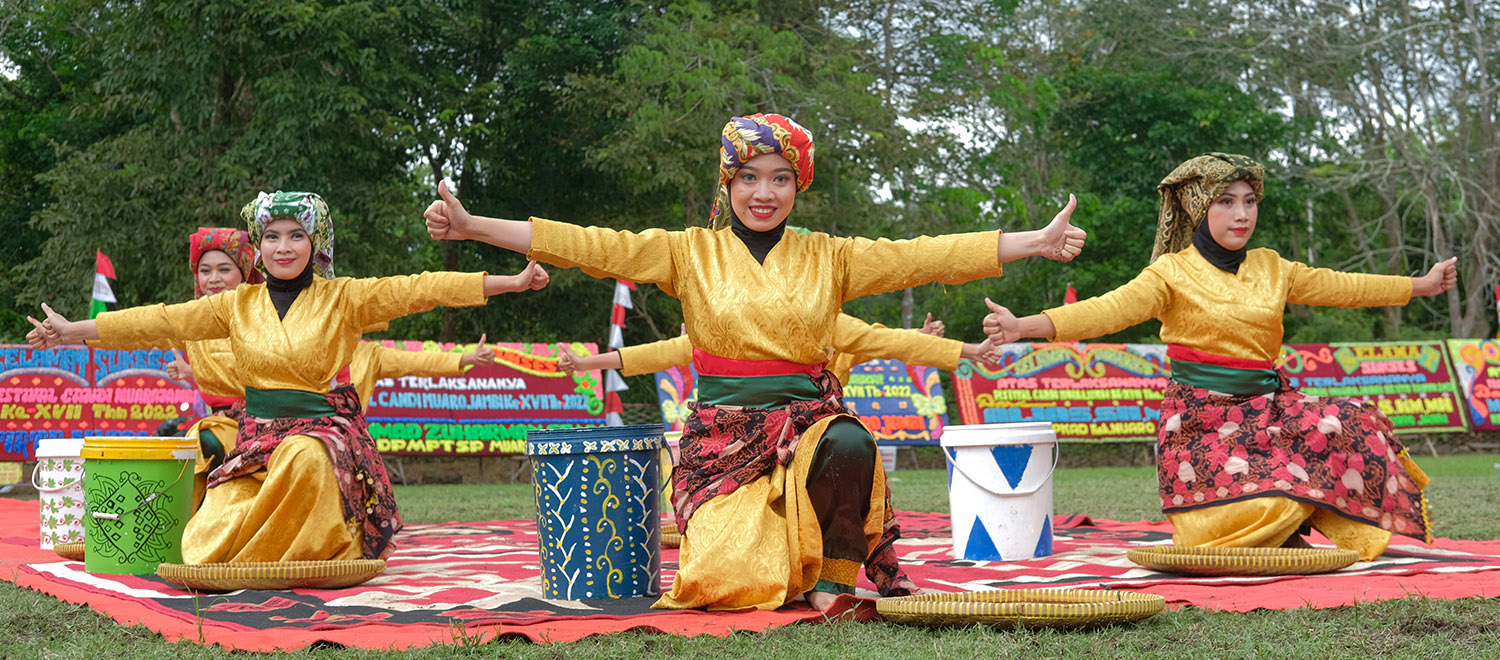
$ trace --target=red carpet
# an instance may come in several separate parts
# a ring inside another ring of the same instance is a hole
[[[354,589],[327,591],[249,591],[197,597],[153,577],[93,575],[37,546],[37,502],[0,499],[0,577],[70,602],[83,603],[125,624],[142,624],[172,640],[183,639],[247,650],[299,649],[320,642],[367,648],[405,648],[456,642],[463,637],[522,637],[535,641],[572,641],[588,635],[634,630],[689,635],[721,635],[824,620],[800,603],[781,612],[720,613],[652,611],[649,598],[590,601],[557,601],[541,598],[532,522],[520,521],[409,526],[399,539],[401,546],[384,575]],[[1264,608],[1327,607],[1420,594],[1436,598],[1500,596],[1500,542],[1444,541],[1430,547],[1402,537],[1382,559],[1331,575],[1287,578],[1178,578],[1142,569],[1124,558],[1127,547],[1170,542],[1170,528],[1166,523],[1093,521],[1077,516],[1056,518],[1056,556],[1021,563],[951,561],[946,514],[901,513],[907,537],[900,546],[909,573],[924,589],[946,591],[1045,586],[1116,588],[1163,594],[1171,604],[1235,611]],[[872,601],[845,597],[840,615],[862,619],[874,617]],[[663,583],[670,584],[676,550],[665,550]]]

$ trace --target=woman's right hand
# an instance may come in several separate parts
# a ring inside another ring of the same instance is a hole
[[[1427,274],[1413,279],[1413,297],[1434,296],[1452,289],[1456,284],[1456,256],[1434,264]]]
[[[445,181],[440,181],[438,185],[439,200],[432,202],[424,213],[428,233],[435,240],[465,240],[469,238],[468,231],[473,223],[473,216],[469,214],[457,197],[448,190]]]
[[[45,303],[41,304],[46,320],[39,321],[29,315],[27,319],[35,328],[27,334],[27,341],[33,350],[48,350],[64,343],[72,323],[56,312]]]
[[[1021,338],[1020,325],[1019,319],[1006,308],[986,298],[985,303],[993,312],[986,316],[983,323],[984,333],[996,344],[1003,344],[1016,342]]]

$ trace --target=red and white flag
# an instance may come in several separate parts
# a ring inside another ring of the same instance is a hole
[[[1064,305],[1077,303],[1077,294],[1075,288],[1069,283],[1066,288],[1064,299]]]
[[[631,291],[635,289],[635,283],[617,279],[611,313],[611,325],[608,343],[608,349],[615,350],[623,349],[623,328],[625,324],[625,310],[632,308]],[[610,369],[604,373],[605,407],[607,425],[614,426],[624,425],[621,416],[623,409],[618,392],[627,390],[628,386],[616,370]]]

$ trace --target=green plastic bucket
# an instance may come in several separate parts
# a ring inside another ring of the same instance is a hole
[[[192,508],[193,469],[197,456],[197,441],[173,437],[90,437],[85,439],[82,454],[88,466],[84,476],[85,516],[85,568],[90,572],[134,575],[155,573],[161,563],[182,563],[181,538]]]

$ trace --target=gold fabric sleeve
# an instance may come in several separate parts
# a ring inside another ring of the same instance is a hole
[[[1155,263],[1126,284],[1107,293],[1072,304],[1043,311],[1053,324],[1057,334],[1050,340],[1061,342],[1080,341],[1113,333],[1159,316],[1172,300],[1172,290]]]
[[[846,252],[845,264],[847,283],[844,292],[845,300],[936,282],[958,284],[982,278],[1002,276],[1002,267],[998,260],[999,230],[899,240],[855,238],[844,239]]]
[[[676,296],[673,284],[676,273],[674,265],[674,233],[661,229],[649,229],[639,233],[596,227],[584,227],[532,217],[532,246],[526,257],[563,268],[578,268],[592,277],[621,279],[655,284],[669,295]]]
[[[89,343],[97,348],[126,349],[173,346],[173,342],[221,338],[228,337],[230,332],[229,318],[231,314],[224,304],[232,302],[233,291],[173,305],[157,304],[104,312],[95,319],[99,338]]]
[[[423,311],[439,305],[454,307],[480,306],[487,302],[484,290],[484,273],[425,272],[417,275],[410,275],[350,280],[343,292],[342,304],[354,313],[360,330],[381,324],[402,316]]]
[[[374,350],[379,356],[377,360],[376,378],[394,378],[404,376],[414,376],[437,377],[461,375],[465,372],[461,362],[463,354],[458,352],[422,351],[412,351],[392,349],[377,345]]]
[[[963,346],[962,342],[924,334],[914,329],[890,329],[880,324],[869,324],[857,318],[841,313],[836,322],[834,336],[834,347],[841,355],[846,353],[854,356],[851,366],[875,359],[893,359],[909,364],[933,367],[951,371],[957,369]]]
[[[199,390],[208,395],[233,398],[241,398],[245,396],[244,387],[240,380],[230,340],[226,339],[208,340],[187,342],[182,354],[191,367]]]
[[[622,347],[619,351],[622,366],[621,373],[625,376],[631,376],[662,371],[672,367],[689,364],[692,360],[692,345],[687,335],[681,335],[672,339],[638,345]]]
[[[1287,302],[1298,304],[1343,307],[1367,307],[1405,305],[1409,303],[1412,292],[1412,279],[1408,277],[1339,272],[1324,268],[1314,268],[1299,262],[1287,262],[1290,273],[1290,286],[1287,296]]]

